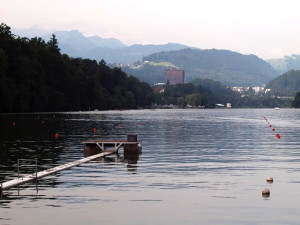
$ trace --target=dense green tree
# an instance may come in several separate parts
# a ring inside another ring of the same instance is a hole
[[[268,96],[256,96],[252,95],[254,96],[246,96],[242,98],[241,97],[235,105],[235,107],[248,108],[265,108],[284,107],[290,107],[291,103],[291,100],[287,98],[279,98]]]
[[[49,50],[53,53],[58,54],[60,54],[60,50],[58,46],[58,41],[55,35],[56,34],[52,34],[52,36],[48,42],[47,41],[47,46]]]
[[[154,94],[152,89],[148,84],[141,82],[136,78],[131,76],[129,77],[118,68],[109,68],[103,59],[98,63],[94,60],[78,58],[71,58],[67,55],[61,54],[56,37],[52,35],[51,39],[46,43],[43,39],[36,37],[30,39],[26,38],[21,38],[11,34],[10,27],[4,24],[0,24],[0,112],[21,112],[44,111],[68,111],[98,109],[127,109],[150,106],[154,101]]]
[[[299,93],[298,91],[295,97],[295,98],[292,103],[292,107],[296,108],[300,108],[300,90]]]
[[[214,107],[215,104],[218,103],[226,104],[228,102],[232,103],[234,108],[240,97],[240,95],[226,87],[222,86],[219,82],[208,80],[196,79],[191,83],[171,85],[166,85],[165,91],[162,95],[166,104],[176,104],[181,107],[187,104],[191,106],[195,106]]]
[[[5,24],[3,23],[1,23],[0,26],[0,35],[1,39],[12,39],[13,37],[13,36],[11,32],[11,28]]]
[[[182,108],[186,106],[186,102],[184,98],[183,97],[179,97],[177,100],[177,105]]]

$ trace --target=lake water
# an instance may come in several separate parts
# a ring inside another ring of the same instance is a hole
[[[121,149],[118,157],[112,156],[87,163],[39,180],[37,192],[35,182],[4,191],[0,204],[0,224],[19,225],[52,224],[126,224],[130,225],[151,224],[283,224],[300,224],[300,110],[292,109],[216,109],[212,110],[155,110],[115,111],[79,113],[19,114],[0,115],[0,181],[3,182],[17,177],[17,158],[30,159],[38,159],[39,171],[83,158],[83,140],[92,139],[126,139],[127,134],[137,134],[142,143],[143,151],[141,155],[125,158]],[[262,197],[262,191],[266,187],[271,192],[269,197]],[[266,182],[268,175],[275,179],[272,185]],[[30,172],[31,168],[24,168],[21,173]],[[59,133],[59,138],[55,139],[54,133]],[[278,132],[282,138],[275,137]]]

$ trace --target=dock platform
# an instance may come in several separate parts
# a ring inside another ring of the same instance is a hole
[[[99,158],[114,154],[118,154],[119,147],[124,147],[124,155],[139,154],[141,153],[141,141],[137,140],[137,135],[127,135],[127,140],[87,140],[82,142],[84,145],[84,152],[85,158],[58,166],[42,171],[38,172],[28,175],[15,179],[5,182],[1,183],[0,190],[1,195],[4,190],[35,180],[39,180],[38,179],[58,172],[78,165]],[[105,149],[109,146],[114,148],[112,149]]]
[[[118,152],[118,151],[122,145],[125,149],[125,146],[129,145],[130,146],[139,146],[141,142],[142,141],[136,140],[137,141],[119,140],[87,140],[82,142],[85,146],[85,148],[89,147],[90,148],[91,146],[95,146],[95,145],[99,147],[100,151],[105,151],[107,146],[114,147],[114,150],[117,154]]]

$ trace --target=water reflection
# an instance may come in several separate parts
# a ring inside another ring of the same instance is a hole
[[[138,169],[138,162],[140,158],[140,154],[124,154],[124,162],[128,163],[127,164],[127,166],[128,172],[137,173]]]
[[[38,158],[39,171],[45,169],[80,159],[85,156],[82,141],[90,139],[123,139],[128,134],[137,134],[143,145],[143,155],[128,155],[123,152],[90,162],[39,180],[39,192],[36,193],[34,182],[21,186],[19,196],[16,189],[8,190],[0,201],[0,208],[4,213],[0,221],[9,224],[32,224],[28,218],[16,223],[17,218],[28,213],[36,215],[36,219],[47,224],[60,223],[51,219],[60,216],[73,224],[105,223],[114,224],[142,224],[149,220],[156,224],[199,224],[199,222],[210,224],[242,224],[246,221],[256,224],[296,224],[298,220],[299,201],[300,123],[300,112],[296,110],[282,110],[278,111],[272,110],[165,110],[149,111],[145,110],[100,112],[94,113],[75,113],[0,115],[0,181],[8,180],[16,176],[17,158]],[[262,116],[267,118],[281,135],[281,139],[277,139],[271,129],[266,124]],[[267,199],[260,195],[265,185],[273,192]],[[271,175],[277,180],[272,184],[266,184],[265,178]],[[101,209],[101,217],[92,213],[96,209]],[[81,216],[75,212],[85,212],[85,217]],[[48,212],[43,215],[39,215],[42,209]],[[136,212],[132,219],[127,215],[132,215],[132,211]],[[54,138],[55,133],[59,133],[59,139]],[[119,211],[116,218],[112,212]],[[289,215],[282,219],[281,214]]]

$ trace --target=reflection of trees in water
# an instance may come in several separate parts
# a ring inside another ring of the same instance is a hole
[[[9,114],[0,116],[1,127],[0,128],[0,182],[8,181],[17,177],[17,165],[18,159],[37,159],[38,163],[38,171],[45,170],[64,163],[74,161],[84,157],[83,144],[81,143],[83,140],[92,139],[115,138],[119,131],[123,134],[125,131],[114,129],[121,123],[110,114],[90,113],[38,113],[36,114]],[[54,187],[64,182],[59,181],[60,172],[52,176],[45,178],[39,180],[39,187]],[[136,172],[137,166],[138,156],[130,157],[123,157],[122,162],[128,163],[128,168],[133,168]],[[115,157],[109,158],[108,157],[99,162],[108,163],[112,160],[116,160]],[[21,170],[20,175],[28,174],[34,172],[27,170]],[[58,140],[54,136],[55,132],[59,134]],[[92,132],[95,127],[97,132]],[[27,185],[35,185],[34,182]],[[21,186],[26,188],[26,185]]]
[[[1,123],[2,125],[0,129],[1,142],[0,147],[0,162],[2,167],[2,171],[0,175],[0,180],[7,180],[17,175],[17,165],[18,159],[38,159],[39,170],[43,170],[42,165],[51,165],[56,164],[60,153],[63,147],[63,143],[58,143],[54,138],[53,131],[57,124],[56,120],[48,115],[44,118],[37,114],[17,114],[13,115],[9,115],[1,116]],[[30,173],[31,171],[27,170],[23,170],[20,172]],[[16,125],[12,125],[13,121]],[[44,120],[44,123],[40,122]]]

